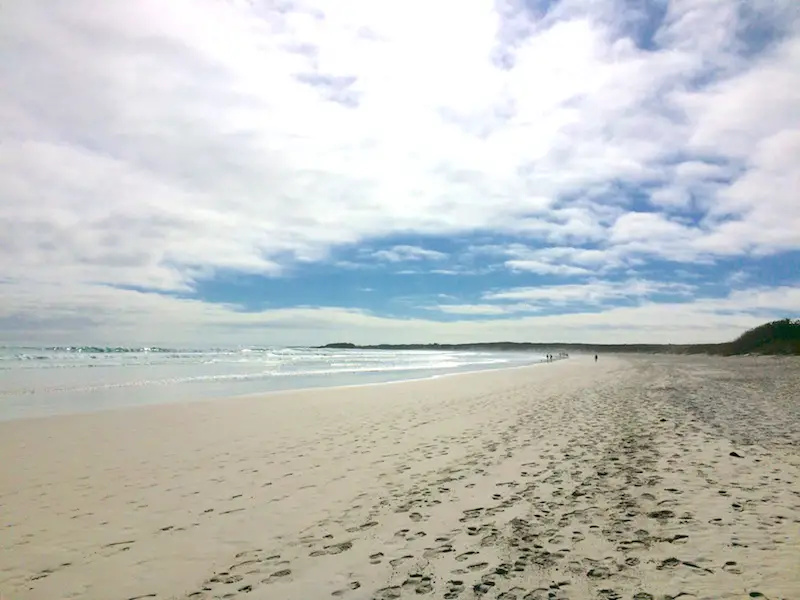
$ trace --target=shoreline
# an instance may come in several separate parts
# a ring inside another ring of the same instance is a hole
[[[794,568],[800,552],[800,428],[800,361],[701,359],[605,356],[598,364],[583,356],[553,363],[545,370],[526,366],[403,382],[403,386],[370,385],[282,392],[281,401],[259,402],[250,397],[150,406],[0,423],[0,454],[11,459],[0,483],[0,501],[7,521],[0,542],[0,593],[16,600],[49,600],[53,598],[189,600],[341,597],[347,600],[386,600],[425,597],[465,600],[481,596],[506,600],[587,599],[739,598],[754,593],[771,600],[792,598],[800,583]]]
[[[299,387],[294,387],[254,392],[249,392],[229,395],[199,396],[194,398],[141,404],[128,404],[107,407],[37,415],[29,415],[6,418],[0,417],[0,424],[28,420],[35,420],[104,413],[110,411],[121,411],[164,406],[177,406],[198,403],[224,401],[239,399],[255,398],[300,392],[307,392],[389,385],[434,380],[447,377],[478,374],[488,372],[531,368],[539,365],[550,364],[568,359],[557,359],[552,361],[539,360],[531,363],[499,366],[486,366],[482,368],[447,372],[443,373],[435,372],[425,376],[358,383],[333,384]]]

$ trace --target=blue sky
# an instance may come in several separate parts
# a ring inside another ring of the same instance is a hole
[[[793,0],[600,0],[546,0],[377,3],[349,0],[335,3],[186,0],[115,3],[31,1],[9,6],[0,27],[0,215],[0,343],[72,343],[220,345],[462,341],[704,342],[725,340],[770,318],[800,316],[800,5]]]

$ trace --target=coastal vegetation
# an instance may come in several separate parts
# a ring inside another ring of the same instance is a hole
[[[727,356],[753,354],[778,355],[800,355],[800,321],[786,318],[764,324],[747,331],[733,341],[713,344],[601,344],[522,342],[492,342],[453,344],[394,344],[358,345],[348,342],[327,344],[321,348],[347,349],[428,350],[536,351],[597,352],[669,353],[678,354],[707,354]]]

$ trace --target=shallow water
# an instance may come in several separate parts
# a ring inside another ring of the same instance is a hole
[[[302,348],[253,348],[194,350],[185,349],[69,347],[40,348],[0,347],[0,420],[213,398],[295,389],[377,383],[423,378],[452,373],[499,368],[542,362],[545,358],[535,353],[448,351],[427,351],[349,350]]]

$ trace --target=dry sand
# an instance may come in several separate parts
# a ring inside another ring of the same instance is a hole
[[[532,367],[389,385],[303,392],[0,423],[0,590],[5,600],[280,599],[499,598],[503,599],[800,598],[800,362],[790,359],[632,358],[603,356],[597,365],[584,357]]]

